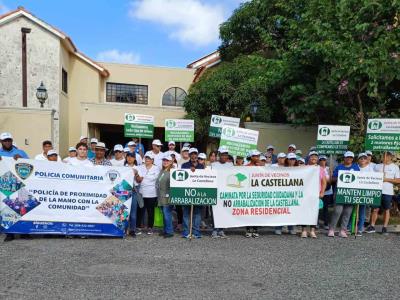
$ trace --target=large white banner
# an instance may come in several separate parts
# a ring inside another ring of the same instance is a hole
[[[292,225],[317,225],[319,205],[319,167],[308,166],[294,168],[236,167],[224,170],[218,170],[218,196],[217,205],[213,207],[214,220],[216,228],[240,227],[245,226],[269,226]]]
[[[94,166],[93,167],[71,166],[63,163],[31,160],[18,160],[3,158],[0,162],[0,207],[1,225],[7,233],[46,233],[96,235],[111,235],[122,236],[128,223],[132,196],[133,173],[131,168]]]

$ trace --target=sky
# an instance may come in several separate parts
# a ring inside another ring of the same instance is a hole
[[[59,29],[70,36],[77,48],[92,59],[99,61],[177,67],[184,67],[191,62],[216,50],[220,44],[218,28],[244,0],[66,0],[62,1],[46,0],[0,0],[0,14],[4,13],[22,6],[37,17]]]

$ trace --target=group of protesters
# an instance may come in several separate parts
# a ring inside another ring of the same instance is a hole
[[[383,212],[382,234],[386,234],[390,216],[390,210],[394,196],[394,186],[400,184],[400,174],[399,167],[393,163],[394,152],[386,152],[382,162],[377,165],[373,160],[373,153],[368,150],[357,155],[350,151],[346,151],[343,156],[343,162],[339,164],[328,160],[327,156],[318,154],[315,147],[311,147],[305,156],[293,143],[289,145],[286,153],[282,152],[275,155],[274,145],[268,145],[265,152],[251,150],[246,157],[231,155],[226,147],[220,147],[208,155],[199,152],[197,148],[189,143],[184,143],[178,154],[176,150],[176,143],[172,141],[168,142],[168,151],[162,152],[163,143],[158,139],[154,139],[150,150],[146,151],[138,139],[133,139],[125,145],[117,144],[109,151],[104,143],[95,139],[82,136],[76,146],[68,149],[68,156],[62,159],[49,140],[42,142],[42,152],[34,158],[38,160],[45,160],[77,166],[111,166],[132,168],[134,176],[129,224],[126,233],[132,237],[142,234],[153,235],[155,209],[159,206],[163,217],[163,229],[159,234],[166,238],[173,237],[175,232],[179,232],[183,238],[202,238],[202,229],[207,228],[206,217],[211,217],[212,238],[227,238],[223,228],[214,228],[213,213],[210,206],[193,206],[192,223],[190,220],[190,206],[171,205],[170,200],[170,169],[224,169],[236,166],[255,166],[272,168],[319,166],[319,178],[320,184],[319,195],[323,203],[319,216],[324,225],[301,226],[300,237],[305,238],[317,238],[317,230],[323,227],[329,237],[334,237],[336,227],[340,219],[340,228],[338,236],[344,238],[348,237],[351,224],[351,215],[356,206],[335,203],[335,189],[339,170],[367,172],[384,172],[384,179],[381,206],[373,206],[359,205],[357,235],[361,237],[364,232],[374,233],[379,211]],[[4,131],[0,136],[0,157],[28,158],[28,155],[14,144],[12,134]],[[285,231],[292,235],[297,235],[297,226],[280,226],[274,228],[274,233],[281,236]],[[259,238],[259,227],[247,227],[245,233],[246,238]],[[6,234],[5,242],[14,239],[14,234]],[[332,214],[328,216],[330,206],[334,206]],[[193,225],[190,233],[190,222]],[[176,213],[176,223],[173,220]]]

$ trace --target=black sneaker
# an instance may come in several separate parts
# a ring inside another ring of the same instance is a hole
[[[365,232],[370,233],[375,233],[376,232],[375,227],[370,225],[371,226],[368,226],[366,230],[365,231]]]
[[[175,235],[173,234],[164,234],[163,237],[166,238],[171,238]]]
[[[135,232],[130,232],[129,235],[130,237],[135,238],[136,238],[136,236]]]
[[[9,242],[15,239],[15,238],[14,234],[6,234],[6,236],[4,240],[4,242]]]
[[[387,228],[386,227],[382,227],[382,234],[384,235],[388,235]]]

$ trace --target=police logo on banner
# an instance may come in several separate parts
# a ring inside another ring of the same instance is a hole
[[[112,183],[117,179],[120,177],[120,173],[116,170],[109,170],[106,174],[106,175],[108,178]]]
[[[24,180],[28,178],[32,173],[33,171],[33,165],[26,163],[16,163],[15,166],[15,170],[19,177]]]

